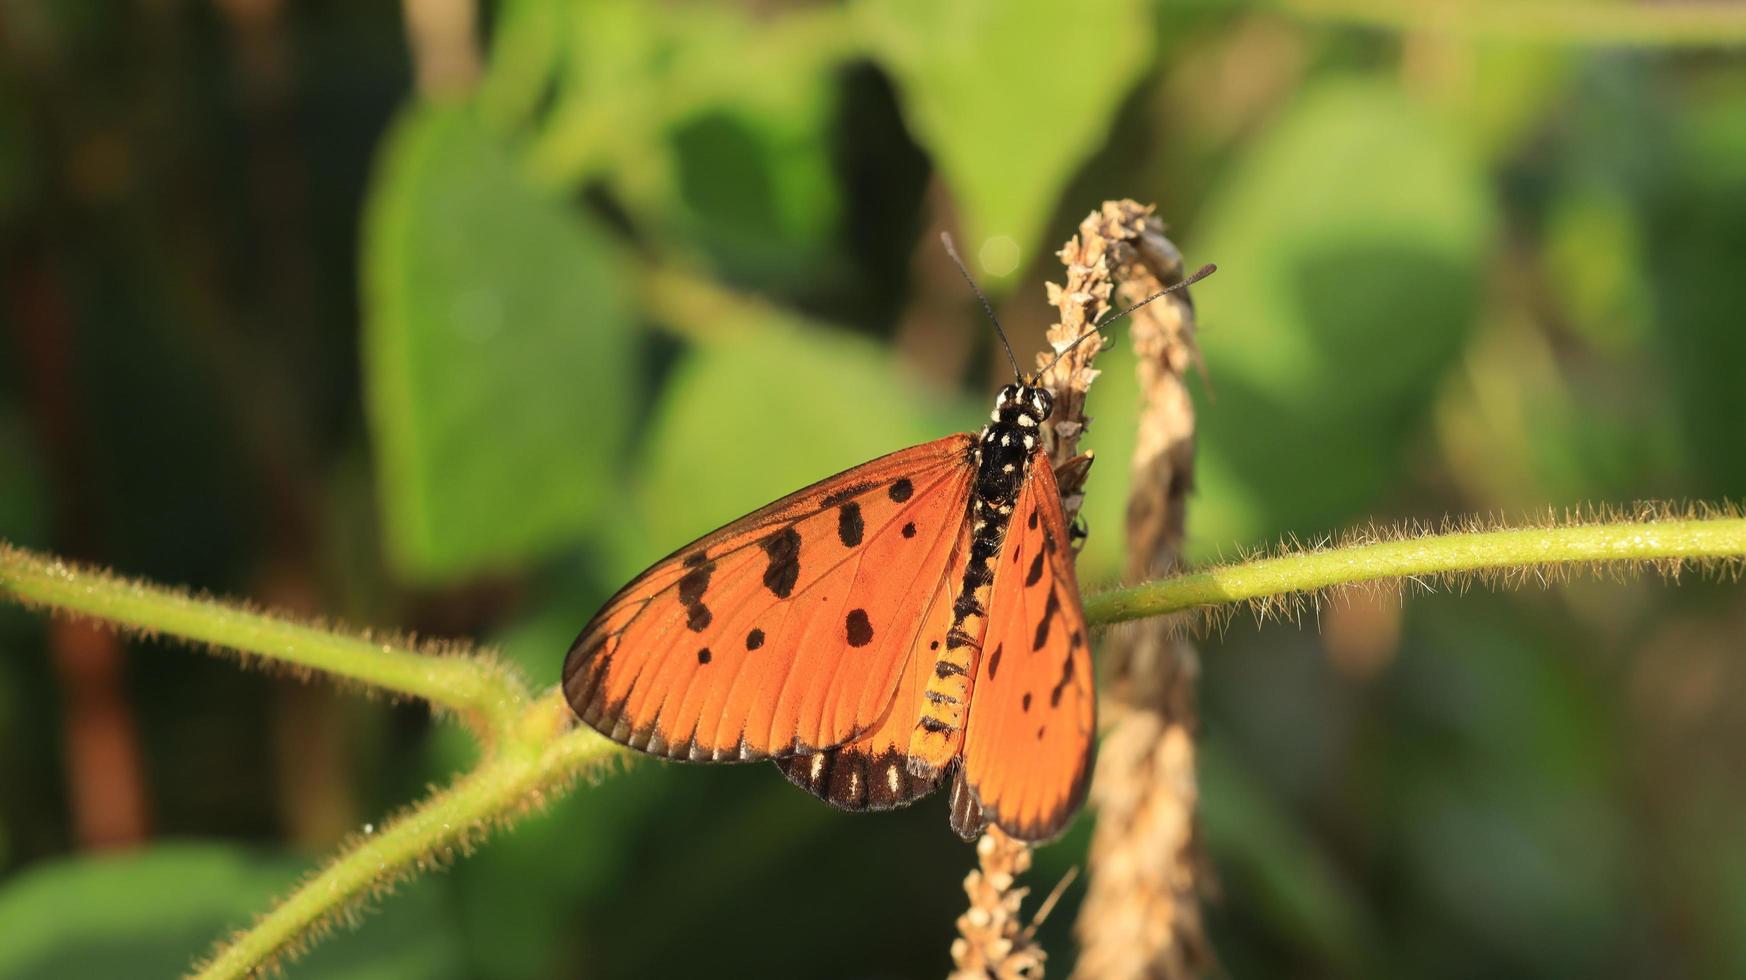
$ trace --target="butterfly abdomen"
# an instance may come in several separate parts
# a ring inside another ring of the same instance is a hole
[[[990,419],[972,449],[977,470],[969,503],[971,527],[970,552],[953,606],[951,625],[943,637],[929,641],[937,656],[909,747],[909,772],[918,777],[933,779],[956,757],[962,744],[964,725],[987,626],[987,606],[994,579],[994,561],[1001,549],[1013,510],[1036,449],[1039,427],[1053,406],[1048,391],[1011,384],[1001,391]],[[997,658],[1005,652],[998,649],[987,654]]]

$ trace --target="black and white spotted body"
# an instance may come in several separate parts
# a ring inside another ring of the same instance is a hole
[[[987,603],[994,579],[993,563],[1004,542],[1014,507],[1041,439],[1040,427],[1053,410],[1053,396],[1047,389],[1023,382],[1005,386],[998,394],[990,423],[983,428],[971,450],[976,471],[969,505],[970,553],[954,603],[951,626],[937,654],[934,672],[926,690],[924,711],[912,735],[909,750],[909,772],[918,777],[937,778],[959,750],[972,684],[987,624]]]

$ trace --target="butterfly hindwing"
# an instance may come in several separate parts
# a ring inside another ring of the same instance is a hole
[[[792,756],[777,762],[790,781],[839,808],[850,810],[881,810],[909,804],[933,791],[938,781],[908,772],[908,749],[929,678],[933,674],[937,652],[952,622],[952,598],[960,584],[969,552],[970,536],[967,522],[959,528],[954,554],[934,587],[933,597],[918,625],[907,664],[890,707],[874,728],[850,743],[814,754]],[[892,574],[909,575],[909,571],[893,569]]]
[[[965,735],[962,760],[964,779],[986,818],[1016,838],[1038,842],[1059,835],[1083,801],[1091,766],[1095,725],[1095,704],[1089,635],[1074,574],[1066,520],[1048,458],[1039,451],[1032,459],[1028,478],[1019,493],[999,556],[989,606],[989,624],[983,642]]]
[[[960,434],[894,453],[812,485],[694,542],[653,566],[615,595],[581,632],[567,657],[563,674],[565,695],[580,718],[616,741],[653,754],[692,760],[745,760],[810,753],[844,744],[871,732],[889,715],[922,622],[952,564],[962,534],[973,468],[973,437]]]

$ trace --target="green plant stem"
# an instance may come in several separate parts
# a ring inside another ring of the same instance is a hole
[[[376,689],[425,700],[437,708],[452,711],[487,738],[511,725],[527,704],[527,687],[511,670],[493,659],[475,656],[437,655],[416,650],[395,639],[376,640],[314,625],[308,625],[167,588],[136,582],[0,543],[0,596],[150,634],[162,634],[253,655],[294,669],[317,670]]]
[[[358,838],[288,897],[218,949],[199,975],[212,978],[254,975],[295,953],[357,904],[384,894],[398,881],[434,866],[567,790],[579,774],[625,751],[588,729],[574,728],[561,691],[553,689],[532,701],[518,677],[486,656],[434,656],[397,643],[376,642],[69,565],[0,543],[0,597],[114,625],[246,652],[300,669],[319,670],[371,687],[426,699],[470,718],[487,748],[478,766],[389,822],[382,830]],[[1746,556],[1746,518],[1722,517],[1443,534],[1320,550],[1239,563],[1093,597],[1085,604],[1090,621],[1105,624],[1210,605],[1247,601],[1383,579],[1496,571],[1521,572],[1579,564],[1736,562]]]
[[[251,976],[303,943],[352,904],[383,894],[398,880],[484,838],[488,833],[561,790],[587,767],[624,750],[589,729],[568,728],[569,710],[555,689],[526,708],[513,732],[478,767],[394,820],[379,831],[359,839],[246,930],[236,936],[195,974],[205,980]]]
[[[1084,606],[1092,624],[1109,624],[1207,606],[1247,601],[1371,581],[1487,571],[1507,571],[1597,563],[1746,558],[1746,518],[1715,518],[1439,534],[1293,554],[1222,566],[1170,579],[1090,596]]]
[[[1439,0],[1274,0],[1276,6],[1303,17],[1399,31],[1441,32],[1479,39],[1591,45],[1660,47],[1724,47],[1746,45],[1746,5],[1733,2],[1668,2],[1664,3],[1542,2]]]

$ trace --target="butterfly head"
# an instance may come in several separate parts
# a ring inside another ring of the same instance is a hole
[[[1007,385],[1000,390],[991,417],[992,421],[1013,424],[1026,428],[1035,428],[1047,420],[1052,412],[1054,400],[1052,391],[1034,383],[1033,379],[1023,379],[1016,383]]]

